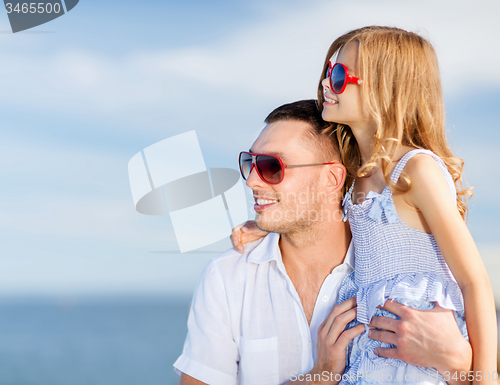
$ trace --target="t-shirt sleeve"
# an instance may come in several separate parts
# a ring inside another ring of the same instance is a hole
[[[215,262],[211,261],[202,274],[195,290],[188,319],[188,332],[181,355],[174,364],[175,371],[180,375],[182,372],[198,380],[208,384],[227,385],[237,385],[237,377],[239,356],[237,345],[232,334],[228,302],[224,282]]]

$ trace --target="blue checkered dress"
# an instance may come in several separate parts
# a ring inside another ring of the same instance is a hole
[[[357,319],[350,323],[346,328],[354,327],[360,323],[368,324],[373,315],[383,315],[395,318],[399,317],[377,307],[389,299],[421,309],[429,309],[434,306],[433,301],[437,301],[442,307],[454,310],[456,319],[463,336],[468,337],[465,323],[463,297],[458,285],[441,254],[433,235],[408,226],[399,219],[392,198],[392,192],[387,185],[381,194],[372,191],[367,195],[367,199],[360,204],[353,204],[351,197],[354,186],[354,181],[344,200],[344,220],[349,220],[355,248],[355,271],[343,279],[338,302],[357,296]],[[348,364],[344,384],[352,384],[363,381],[356,380],[356,372],[368,373],[390,367],[412,366],[400,360],[377,357],[373,350],[378,347],[393,347],[395,346],[369,339],[367,335],[368,327],[366,331],[354,339],[348,348],[347,357]],[[456,199],[455,185],[443,161],[429,150],[417,149],[408,152],[397,164],[390,179],[396,184],[408,160],[416,154],[427,154],[433,157],[443,172],[454,198]],[[418,367],[425,374],[436,376],[435,369]]]

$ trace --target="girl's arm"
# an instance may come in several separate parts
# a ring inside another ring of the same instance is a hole
[[[257,240],[267,235],[268,232],[261,230],[257,227],[256,222],[251,220],[234,227],[232,231],[230,238],[234,249],[240,253],[243,253],[244,249],[244,244]]]
[[[495,306],[492,290],[486,270],[472,237],[458,211],[443,173],[433,158],[427,155],[421,154],[413,157],[408,163],[405,169],[412,183],[411,189],[404,196],[406,203],[420,210],[425,220],[436,240],[443,256],[462,291],[465,307],[465,313],[469,337],[473,351],[473,384],[479,383],[485,376],[491,380],[493,372],[497,370],[497,328]]]

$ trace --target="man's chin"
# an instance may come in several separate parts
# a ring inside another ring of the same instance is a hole
[[[255,220],[257,228],[258,228],[263,231],[270,232],[276,232],[276,228],[278,227],[275,222],[266,220],[262,218],[261,214],[257,214]]]
[[[260,230],[268,232],[280,233],[284,233],[288,232],[288,227],[286,223],[270,220],[266,220],[260,216],[258,214],[255,220],[256,224],[256,225]]]

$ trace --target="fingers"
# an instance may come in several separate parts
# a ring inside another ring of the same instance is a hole
[[[398,358],[398,352],[397,348],[376,348],[374,351],[376,355],[380,356],[378,357],[391,358]]]
[[[400,317],[401,319],[402,315],[402,309],[406,307],[403,305],[396,301],[389,298],[381,308],[386,310]]]
[[[343,332],[342,332],[337,341],[337,345],[338,343],[343,349],[347,348],[348,345],[350,341],[358,335],[364,332],[365,330],[365,326],[364,324],[360,324],[356,326]]]
[[[244,252],[244,248],[241,242],[237,242],[234,238],[232,234],[230,237],[234,249],[241,254]]]
[[[247,221],[242,223],[234,227],[233,231],[237,229],[243,231],[245,231],[249,229],[256,228],[256,221],[254,220],[249,220]]]
[[[424,310],[427,311],[437,311],[448,312],[453,313],[453,310],[444,308],[440,306],[438,302],[437,301],[433,301],[435,302],[431,302],[434,304],[434,308],[433,308],[429,310]]]
[[[232,233],[230,239],[235,250],[241,253],[245,252],[244,251],[244,244],[257,240],[267,235],[268,232],[259,229],[257,226],[255,221],[251,220],[241,224],[233,228]]]
[[[254,220],[245,222],[245,223],[241,229],[240,234],[240,240],[242,245],[251,242],[255,241],[269,234],[269,233],[258,228],[256,222]]]
[[[240,253],[243,253],[244,248],[241,239],[241,235],[242,227],[247,223],[243,223],[243,224],[238,225],[234,228],[233,229],[230,238],[231,241],[234,249]]]
[[[241,232],[246,232],[256,230],[258,229],[254,220],[249,220],[240,225],[239,226],[241,230]]]
[[[355,319],[357,314],[356,300],[355,296],[333,307],[332,310],[325,320],[318,329],[318,340],[324,341],[328,345],[336,344],[339,338],[345,330],[347,324]]]
[[[323,329],[328,333],[336,317],[345,312],[356,307],[356,297],[353,297],[340,303],[334,306],[329,314],[320,326],[318,330],[318,333]]]
[[[398,324],[400,321],[388,317],[380,316],[373,316],[368,326],[380,329],[382,329],[390,331],[395,332]]]
[[[356,318],[357,313],[357,309],[353,308],[337,316],[332,324],[330,330],[326,329],[328,343],[335,343],[341,334],[345,329],[348,323],[352,321]]]
[[[381,330],[371,329],[368,334],[369,338],[382,342],[390,343],[391,344],[396,345],[397,338],[395,333],[389,331]]]

